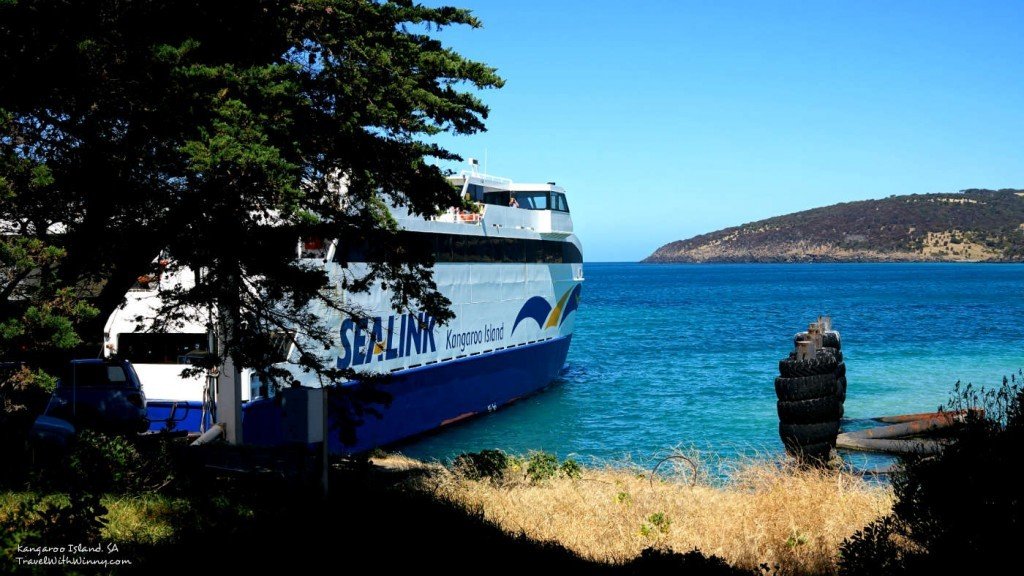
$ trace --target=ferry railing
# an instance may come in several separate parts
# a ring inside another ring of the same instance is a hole
[[[492,183],[504,186],[508,186],[512,184],[513,180],[503,177],[495,176],[476,171],[461,170],[459,174],[460,177],[478,182],[483,182]]]
[[[486,211],[486,205],[481,205],[480,213],[453,207],[448,209],[445,213],[432,217],[432,221],[475,225],[481,225]]]
[[[430,221],[472,225],[480,226],[486,224],[504,228],[534,231],[550,234],[559,234],[565,236],[572,234],[572,223],[567,214],[548,210],[533,210],[496,205],[478,204],[481,212],[475,212],[455,207],[450,208],[442,214],[432,217]],[[485,221],[490,213],[490,219]]]

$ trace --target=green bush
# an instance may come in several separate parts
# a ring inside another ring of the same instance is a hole
[[[522,473],[531,484],[538,484],[560,476],[576,480],[582,476],[582,466],[572,458],[568,458],[560,463],[556,455],[541,451],[530,452],[524,459],[510,456],[502,451],[493,449],[472,453],[463,453],[456,457],[451,467],[467,479],[474,480],[490,479],[498,482],[510,475],[517,477]]]
[[[527,478],[534,484],[543,482],[552,479],[557,475],[559,464],[557,456],[550,453],[539,451],[529,453],[526,460],[527,466],[526,470]]]
[[[904,526],[895,516],[890,515],[875,521],[857,532],[843,543],[839,562],[842,574],[851,575],[881,575],[906,573],[907,563],[905,543],[907,542]]]
[[[579,479],[582,475],[582,467],[573,458],[568,458],[564,461],[563,461],[559,468],[560,473],[564,476],[571,479]]]
[[[34,496],[22,502],[9,514],[0,518],[0,570],[7,566],[14,570],[18,566],[14,558],[18,553],[18,547],[63,546],[74,544],[86,545],[98,542],[105,522],[103,517],[107,512],[97,495],[75,491],[66,498],[50,498],[44,499]]]
[[[40,458],[31,484],[36,488],[54,491],[68,491],[79,490],[98,493],[136,494],[154,490],[167,485],[173,476],[174,464],[171,457],[170,438],[139,438],[108,435],[88,430],[81,430],[67,455],[57,454],[45,459]]]
[[[0,467],[0,486],[17,486],[23,483],[29,471],[30,457],[26,445],[28,432],[37,414],[41,413],[57,380],[40,370],[33,371],[23,366],[17,367],[0,367],[0,452],[3,456],[3,461]]]
[[[655,528],[660,532],[664,534],[668,534],[672,521],[662,512],[658,512],[649,516],[647,520]]]
[[[984,417],[976,411],[953,435],[954,442],[937,457],[908,459],[892,480],[896,498],[892,515],[876,522],[856,534],[843,544],[839,570],[843,575],[942,573],[1000,573],[1015,562],[1020,543],[1024,538],[1024,506],[1017,469],[1024,456],[1024,393],[1017,384],[1016,374],[1000,388],[989,390],[957,387],[950,409],[985,408]]]
[[[501,450],[484,450],[480,452],[460,454],[453,462],[453,467],[469,479],[474,480],[488,479],[499,480],[504,476],[506,470],[513,460]]]
[[[140,454],[128,440],[119,436],[109,436],[88,430],[84,430],[79,433],[77,441],[70,457],[70,472],[89,489],[102,493],[110,492],[133,491],[129,484],[136,480],[139,469],[144,467]]]

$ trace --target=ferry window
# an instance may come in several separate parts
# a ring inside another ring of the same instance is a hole
[[[283,362],[288,360],[288,353],[290,352],[295,333],[292,331],[276,331],[270,335],[270,342],[275,354],[272,360],[273,363]]]
[[[477,246],[475,252],[478,262],[499,262],[502,258],[502,251],[500,242],[495,242],[493,238],[481,237],[477,239]]]
[[[434,234],[436,235],[431,235],[431,241],[433,245],[433,250],[434,260],[437,262],[452,262],[452,237],[448,235]]]
[[[516,239],[509,238],[504,240],[503,247],[502,261],[507,262],[525,262],[525,253],[523,243]]]
[[[565,195],[560,193],[552,193],[552,203],[553,209],[558,211],[569,212],[569,209],[566,200]]]
[[[367,261],[368,252],[366,243],[363,241],[350,241],[342,240],[336,249],[335,256],[335,260],[346,263],[353,262],[363,262]]]
[[[543,261],[547,263],[557,263],[562,262],[562,254],[561,243],[557,242],[544,242]]]
[[[483,186],[476,184],[469,184],[467,188],[467,195],[468,193],[471,199],[478,202],[484,199],[484,190]]]
[[[490,243],[488,238],[484,237],[473,237],[468,243],[468,248],[466,256],[466,261],[488,262],[489,243]]]
[[[516,198],[521,208],[533,210],[545,210],[549,209],[548,198],[548,191],[532,191],[530,192],[516,192]]]
[[[474,241],[471,245],[472,247],[468,255],[468,260],[479,262],[490,262],[495,251],[493,242],[490,238],[484,237],[475,237]],[[500,257],[500,248],[499,255]]]
[[[455,235],[452,239],[452,262],[471,262],[475,260],[472,252],[475,238],[471,236]]]
[[[185,364],[189,362],[185,356],[190,353],[205,351],[207,347],[207,335],[203,333],[180,334],[140,333],[123,333],[118,335],[118,354],[134,363],[177,364]]]
[[[454,262],[471,262],[488,263],[492,262],[519,263],[565,263],[582,262],[582,256],[579,249],[570,242],[517,238],[502,238],[498,237],[414,232],[404,232],[407,241],[414,245],[432,250],[435,261],[439,263]],[[122,344],[122,349],[127,350],[126,346]]]
[[[483,203],[487,204],[504,206],[508,206],[510,201],[510,192],[506,191],[500,191],[496,192],[487,192],[483,194]]]
[[[537,248],[539,243],[532,241],[522,242],[523,252],[523,262],[529,263],[538,261],[539,254]]]
[[[575,246],[577,245],[567,242],[562,243],[562,261],[568,263],[582,263],[583,261],[581,251]]]

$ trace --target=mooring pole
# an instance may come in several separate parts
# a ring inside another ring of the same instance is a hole
[[[230,444],[238,445],[243,443],[242,433],[241,386],[241,373],[235,366],[229,354],[225,355],[217,385],[217,395],[216,402],[218,423],[223,424],[225,431],[225,439]]]
[[[328,420],[328,400],[329,388],[323,385],[322,390],[322,460],[321,480],[323,495],[325,499],[329,497],[329,454],[328,433],[329,429]]]
[[[801,340],[796,342],[797,358],[799,360],[811,360],[815,358],[816,350],[815,345],[813,340]]]

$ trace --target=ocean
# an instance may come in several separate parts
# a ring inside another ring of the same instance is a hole
[[[587,462],[652,461],[675,447],[693,448],[726,460],[742,455],[770,455],[784,452],[778,434],[773,382],[781,359],[793,349],[792,336],[820,315],[830,315],[842,338],[849,387],[844,411],[852,426],[863,425],[856,420],[885,415],[931,411],[946,403],[957,380],[992,387],[1024,366],[1024,264],[769,264],[665,265],[594,263],[585,265],[585,281],[572,344],[563,376],[547,390],[493,413],[449,428],[400,447],[401,452],[418,458],[446,460],[462,452],[496,448],[518,454],[540,449]]]

